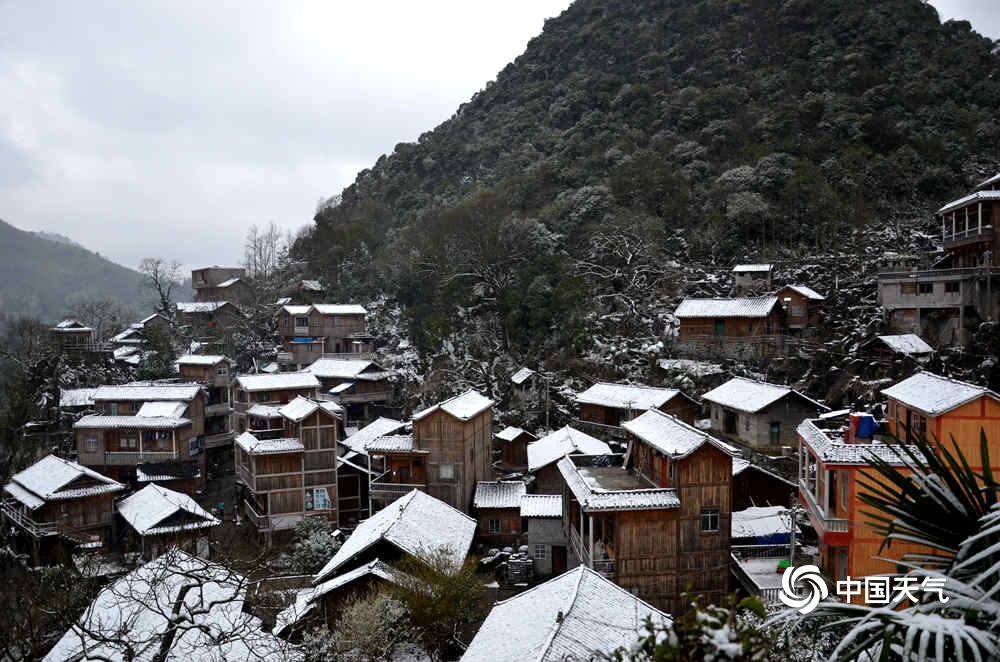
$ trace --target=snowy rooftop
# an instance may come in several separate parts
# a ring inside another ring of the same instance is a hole
[[[248,408],[247,413],[248,415],[266,419],[281,418],[280,408],[282,407],[273,405],[255,404]]]
[[[421,452],[414,447],[414,440],[413,435],[383,435],[370,441],[365,444],[366,453],[407,452]]]
[[[877,336],[878,339],[894,352],[906,355],[916,355],[932,353],[934,349],[916,334],[902,334],[898,335],[889,335]]]
[[[520,515],[523,518],[561,518],[563,514],[563,499],[562,495],[536,494],[526,494],[521,498]]]
[[[314,304],[310,307],[322,315],[365,315],[367,312],[363,306],[355,304]]]
[[[61,321],[53,327],[54,330],[63,331],[92,331],[92,328],[88,327],[77,320],[68,318]]]
[[[215,286],[219,288],[224,288],[229,287],[241,281],[241,278],[237,277],[234,277],[221,282]]]
[[[930,416],[937,416],[984,396],[1000,400],[1000,395],[985,387],[940,376],[927,372],[920,372],[882,391],[884,395],[897,401],[909,408],[916,409]]]
[[[537,372],[527,367],[523,367],[511,376],[511,382],[519,386]]]
[[[825,299],[825,297],[806,285],[788,285],[781,289],[792,289],[808,299],[821,301]]]
[[[491,509],[520,508],[522,498],[526,493],[526,484],[522,481],[481,481],[476,484],[473,506],[478,509]]]
[[[549,662],[600,659],[622,647],[629,649],[646,633],[645,622],[650,617],[656,625],[669,625],[670,617],[586,567],[580,566],[512,598],[496,603],[462,658],[463,662]]]
[[[573,428],[566,426],[527,445],[527,450],[529,471],[534,472],[568,454],[601,455],[611,454],[612,450],[605,442]]]
[[[177,310],[183,313],[211,313],[228,304],[226,301],[207,301],[205,302],[179,302],[176,304]]]
[[[48,501],[77,498],[124,490],[123,485],[88,468],[50,454],[14,476],[4,489],[29,508],[36,509]]]
[[[664,488],[650,488],[649,483],[643,481],[620,466],[577,466],[570,457],[563,457],[557,465],[567,485],[585,511],[612,511],[666,509],[678,508],[681,504],[676,490]]]
[[[364,446],[379,437],[389,435],[402,429],[406,426],[406,423],[392,419],[381,417],[366,426],[347,438],[342,443],[354,451],[361,454],[367,454]]]
[[[659,388],[640,385],[615,384],[610,383],[597,383],[576,396],[575,401],[578,403],[591,404],[622,409],[645,410],[662,406],[681,392],[676,389]]]
[[[94,400],[101,401],[189,401],[195,398],[201,391],[201,387],[197,385],[161,384],[129,384],[117,386],[102,386],[97,389],[94,395]]]
[[[768,507],[751,507],[744,510],[732,512],[731,531],[732,538],[754,538],[771,536],[776,534],[789,533],[791,525],[788,508],[781,506],[770,506]],[[799,531],[797,525],[794,530]]]
[[[94,395],[97,390],[96,388],[79,388],[77,389],[60,389],[60,400],[59,398],[60,407],[75,407],[90,406],[94,405]]]
[[[178,358],[177,363],[180,365],[188,365],[213,366],[224,361],[229,361],[229,359],[222,355],[204,355],[188,354]]]
[[[766,318],[778,303],[777,296],[765,296],[763,297],[725,298],[688,298],[683,300],[674,313],[677,318]]]
[[[757,263],[753,264],[739,264],[733,267],[732,271],[733,273],[752,272],[767,272],[772,270],[773,265],[768,263]]]
[[[137,343],[141,343],[142,339],[141,335],[142,331],[141,327],[138,327],[134,325],[115,335],[111,338],[111,342],[116,343],[130,342]]]
[[[256,455],[290,453],[303,451],[304,447],[300,440],[296,438],[285,438],[261,440],[254,436],[251,432],[247,431],[236,437],[235,441],[237,445],[251,455]]]
[[[335,574],[343,566],[383,539],[406,553],[424,561],[431,560],[439,549],[445,549],[455,570],[460,568],[466,558],[477,525],[476,521],[445,503],[423,492],[413,490],[390,504],[357,526],[354,532],[313,580],[314,585],[319,584]]]
[[[370,360],[330,358],[320,358],[303,370],[324,379],[344,379],[373,381],[387,378],[393,375],[392,371],[387,370]]]
[[[268,391],[278,391],[282,390],[316,388],[320,387],[320,383],[314,374],[300,372],[298,373],[289,373],[242,375],[236,378],[236,382],[244,390],[249,392]]]
[[[306,315],[311,311],[312,306],[308,305],[284,305],[281,309],[290,315]]]
[[[120,660],[130,658],[146,662],[157,658],[163,645],[170,645],[164,662],[216,662],[220,660],[261,660],[276,659],[300,662],[303,656],[297,649],[262,630],[260,620],[242,611],[247,580],[220,565],[187,554],[174,547],[163,555],[105,586],[80,617],[79,624],[70,628],[43,659],[47,662],[84,659]],[[170,628],[168,617],[176,608],[180,608],[177,619],[184,627]],[[185,590],[194,583],[198,590]]]
[[[974,202],[981,201],[1000,200],[1000,191],[996,190],[982,190],[973,193],[962,198],[952,201],[948,203],[938,210],[937,214],[943,214],[960,208]]]
[[[733,457],[732,464],[732,474],[734,478],[748,469],[752,469],[756,471],[767,475],[776,480],[784,482],[791,488],[796,488],[796,484],[792,481],[782,476],[761,467],[739,457]]]
[[[191,424],[191,420],[183,417],[147,416],[119,416],[87,415],[78,420],[74,425],[74,429],[175,429]]]
[[[321,284],[318,280],[310,279],[305,279],[300,281],[299,285],[302,290],[311,291],[323,291],[323,288]]]
[[[819,409],[828,410],[826,406],[807,397],[789,387],[776,385],[740,377],[736,377],[701,396],[705,400],[726,407],[749,413],[755,413],[770,406],[785,397],[793,393],[813,404]]]
[[[867,464],[867,458],[877,457],[891,464],[899,466],[909,462],[908,456],[901,449],[904,444],[887,444],[878,442],[846,444],[842,433],[834,431],[832,437],[829,431],[822,429],[812,420],[805,420],[797,427],[797,432],[807,447],[811,448],[818,458],[826,464],[847,465],[860,465]],[[923,456],[915,446],[907,446],[917,457]]]
[[[622,427],[652,446],[669,456],[677,459],[686,457],[707,442],[728,454],[734,455],[738,453],[737,449],[674,417],[655,409],[651,409],[634,419],[623,423]]]
[[[470,390],[460,395],[455,396],[414,414],[412,420],[417,421],[440,409],[452,416],[463,421],[470,419],[493,405],[494,401],[474,390]]]
[[[168,401],[155,401],[151,402],[144,402],[136,413],[136,417],[163,418],[173,418],[177,419],[182,418],[184,413],[188,406],[186,402]]]
[[[534,436],[532,435],[521,428],[513,426],[508,426],[495,435],[498,439],[509,442],[514,440],[521,435],[526,434],[532,437]]]
[[[189,496],[154,484],[150,484],[117,504],[117,511],[141,536],[154,535],[206,528],[219,525],[220,521],[202,508]],[[176,523],[165,524],[164,521],[179,515]]]
[[[1000,173],[999,173],[990,177],[978,184],[975,188],[980,189],[986,188],[993,185],[1000,184]]]
[[[278,412],[283,417],[291,421],[296,423],[300,422],[320,409],[320,405],[316,402],[298,395],[294,400],[279,408]]]

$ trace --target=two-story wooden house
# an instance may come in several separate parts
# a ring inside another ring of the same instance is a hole
[[[525,528],[520,514],[522,498],[526,493],[526,484],[522,481],[501,481],[481,481],[477,483],[473,504],[478,523],[476,535],[478,539],[489,545],[502,547],[507,546],[516,546],[525,534]]]
[[[624,436],[620,429],[623,422],[630,420],[650,409],[657,409],[674,415],[689,423],[693,424],[696,413],[700,410],[700,405],[697,401],[676,389],[662,388],[637,385],[606,383],[597,383],[576,396],[575,401],[579,407],[579,420],[582,424],[582,428],[595,434],[611,434],[611,436]]]
[[[252,288],[246,280],[246,270],[241,267],[222,267],[215,266],[192,270],[191,276],[196,302],[228,301],[238,305],[242,301],[247,299],[252,294]]]
[[[500,445],[501,457],[500,461],[505,471],[525,471],[528,465],[527,450],[528,444],[538,440],[534,435],[518,427],[509,426],[494,435]]]
[[[179,547],[194,553],[200,550],[199,556],[207,557],[208,543],[208,530],[222,523],[202,508],[189,495],[168,489],[151,482],[142,489],[119,502],[116,510],[124,524],[121,535],[128,549],[139,551],[143,559],[151,560],[172,547]]]
[[[376,407],[380,405],[387,405],[392,401],[393,389],[390,379],[395,373],[370,360],[364,359],[344,358],[319,358],[303,370],[316,376],[322,385],[323,391],[345,408],[348,420],[355,421],[369,422],[377,416]]]
[[[806,329],[813,329],[819,324],[820,314],[825,297],[806,285],[788,285],[777,291],[776,295],[785,313],[784,322],[786,328],[795,332],[801,332]]]
[[[230,401],[230,385],[232,377],[232,361],[223,355],[196,355],[189,354],[180,357],[177,361],[180,382],[198,383],[203,386],[205,395],[204,434],[204,446],[207,452],[212,453],[214,449],[231,449],[234,435],[232,429],[232,407]]]
[[[233,409],[233,419],[231,427],[237,435],[248,430],[261,428],[251,426],[250,419],[253,414],[260,421],[274,420],[278,418],[275,408],[287,404],[299,396],[315,399],[321,384],[314,375],[307,373],[281,373],[273,374],[241,375],[233,380],[231,402]]]
[[[12,477],[3,490],[5,494],[0,504],[4,520],[30,545],[34,565],[38,566],[45,560],[54,560],[69,547],[79,544],[101,547],[110,541],[114,508],[113,499],[125,486],[88,468],[50,454]]]
[[[286,370],[298,370],[313,363],[324,354],[366,354],[372,351],[372,336],[367,333],[366,324],[367,311],[359,305],[313,303],[309,305],[284,305],[278,315],[278,331],[283,339],[283,351],[278,353],[278,363]]]
[[[73,352],[86,351],[94,348],[95,337],[93,329],[74,319],[64,319],[49,329],[54,345],[62,352]]]

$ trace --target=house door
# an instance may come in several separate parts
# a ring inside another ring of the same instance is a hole
[[[552,546],[552,570],[554,575],[558,575],[567,571],[567,546]]]
[[[720,336],[726,336],[726,323],[724,319],[716,319],[714,322],[714,331],[715,335]]]
[[[769,440],[771,446],[775,446],[779,445],[780,441],[780,436],[781,422],[771,422],[769,432]]]
[[[724,433],[731,434],[735,434],[737,430],[737,416],[735,412],[729,411],[724,411],[724,425],[723,427]]]
[[[398,470],[398,482],[401,484],[411,484],[411,470],[409,466],[401,466]]]

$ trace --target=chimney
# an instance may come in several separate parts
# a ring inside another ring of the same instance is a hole
[[[563,611],[559,610],[557,614],[556,619],[556,623],[558,624],[562,624],[564,620],[564,615]]]

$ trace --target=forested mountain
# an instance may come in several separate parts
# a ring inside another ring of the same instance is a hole
[[[919,0],[643,0],[620,2],[577,0],[483,89],[443,124],[382,158],[318,211],[313,232],[295,247],[345,297],[389,293],[403,304],[414,340],[425,349],[438,348],[460,328],[482,331],[479,350],[506,349],[518,354],[552,356],[557,348],[586,349],[597,327],[610,321],[623,334],[638,325],[656,335],[656,317],[683,293],[719,294],[715,282],[736,260],[773,259],[786,276],[833,280],[833,271],[786,271],[804,263],[833,265],[854,254],[864,263],[873,250],[910,249],[915,228],[933,232],[933,210],[997,170],[1000,159],[1000,88],[994,44],[961,21],[942,24],[933,8]]]
[[[46,238],[37,234],[20,230],[0,220],[0,321],[25,316],[36,317],[47,322],[55,322],[75,305],[85,301],[112,300],[127,306],[137,313],[148,309],[146,293],[140,291],[141,275],[137,272],[114,263],[95,253],[71,243]]]

